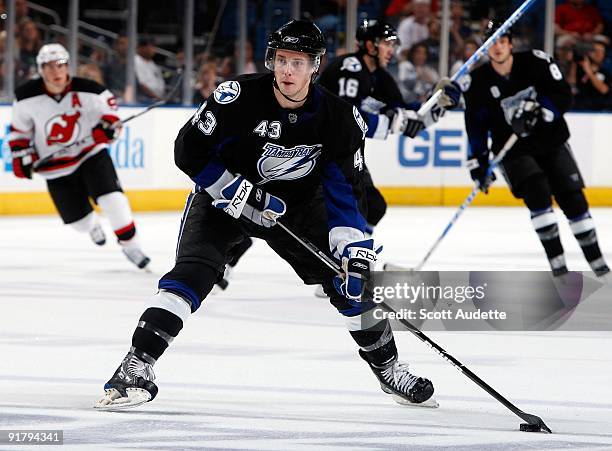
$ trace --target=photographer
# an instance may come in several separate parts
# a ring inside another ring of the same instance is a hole
[[[604,43],[600,41],[596,41],[587,45],[583,44],[576,45],[574,52],[575,69],[570,71],[568,80],[572,86],[575,95],[574,102],[574,109],[579,110],[606,110],[612,108],[612,96],[610,92],[610,88],[612,84],[612,78],[609,72],[601,67],[606,55],[606,48]]]

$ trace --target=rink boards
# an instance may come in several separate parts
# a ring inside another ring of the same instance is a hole
[[[374,180],[390,203],[396,205],[459,205],[471,189],[471,182],[465,165],[467,142],[462,113],[448,113],[440,122],[413,140],[393,136],[385,141],[368,140],[366,151],[366,159]],[[135,210],[142,211],[174,210],[183,208],[186,193],[192,188],[189,179],[176,168],[173,161],[173,141],[178,131],[194,112],[194,108],[169,108],[155,109],[126,125],[119,139],[112,144],[110,152],[122,183]],[[570,142],[588,188],[587,192],[591,205],[612,206],[612,154],[609,143],[612,136],[612,114],[583,114],[573,113],[566,115],[572,134]],[[0,171],[0,214],[48,214],[54,211],[43,179],[23,180],[13,176],[7,139],[11,112],[10,106],[0,106],[0,128],[1,162]],[[478,196],[474,202],[478,205],[518,205],[502,181],[498,181],[488,196]],[[126,117],[137,112],[140,108],[122,107],[119,115]]]

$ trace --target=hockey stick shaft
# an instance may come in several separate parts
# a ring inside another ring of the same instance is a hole
[[[443,231],[420,262],[413,270],[420,271],[425,264],[453,226],[466,208],[470,205],[480,190],[477,182],[476,185],[455,213],[450,221],[446,226]],[[490,177],[494,170],[499,164],[505,156],[508,151],[514,146],[518,138],[517,134],[512,134],[498,154],[491,161],[487,170],[486,176]]]
[[[112,128],[116,128],[125,124],[136,118],[141,116],[155,108],[167,104],[175,94],[181,83],[184,75],[182,73],[177,82],[169,92],[166,97],[148,106],[143,110],[124,119],[121,119],[112,124]],[[68,151],[73,148],[78,147],[93,141],[93,137],[90,135],[86,137],[58,150],[47,156],[35,162],[33,166],[34,172],[38,168],[59,155]],[[33,151],[34,147],[33,146],[25,150],[31,149]]]
[[[527,12],[537,0],[525,0],[514,12],[483,44],[459,69],[451,78],[452,81],[456,81],[467,73],[473,65],[485,55],[489,49],[499,37],[507,33],[517,20]],[[417,113],[421,117],[425,116],[437,103],[444,90],[439,89],[420,107]]]
[[[410,332],[430,347],[466,376],[512,412],[519,417],[530,424],[538,425],[547,432],[551,432],[550,430],[539,417],[525,412],[517,407],[470,370],[462,363],[447,352],[419,329],[406,320],[402,319],[398,319]],[[330,257],[317,248],[314,244],[298,236],[282,223],[277,220],[278,225],[291,236],[320,260],[320,261],[333,270],[341,277],[344,273],[339,265]],[[394,311],[383,302],[380,306],[390,313]]]

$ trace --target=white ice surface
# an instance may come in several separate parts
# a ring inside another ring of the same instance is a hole
[[[381,391],[366,365],[360,360],[338,314],[325,300],[317,299],[263,243],[258,241],[240,264],[227,292],[207,299],[155,367],[160,391],[157,399],[135,410],[118,413],[93,411],[92,406],[127,349],[145,300],[155,292],[158,277],[171,268],[180,214],[176,213],[138,215],[137,222],[145,250],[151,255],[156,275],[139,272],[121,255],[115,242],[98,249],[88,239],[61,225],[58,217],[0,218],[0,429],[63,429],[66,449],[230,449],[303,450],[403,449],[434,450],[612,449],[612,332],[472,333],[429,332],[432,338],[524,411],[541,416],[555,433],[551,435],[518,432],[520,420],[408,332],[395,334],[400,354],[416,373],[433,379],[440,409],[400,407]],[[524,208],[469,208],[424,269],[480,269],[547,270],[547,263]],[[385,248],[383,259],[414,265],[422,257],[453,214],[454,208],[391,208],[376,233]],[[592,209],[603,250],[612,259],[612,209]],[[589,269],[563,218],[558,215],[570,270]],[[4,449],[28,449],[22,446],[0,446]]]

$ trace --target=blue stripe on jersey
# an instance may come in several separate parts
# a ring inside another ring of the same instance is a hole
[[[548,96],[539,95],[537,99],[541,106],[551,111],[554,115],[554,119],[556,120],[561,114],[561,113],[557,107]]]
[[[488,155],[489,151],[488,144],[488,139],[489,131],[486,126],[487,122],[487,111],[484,107],[472,114],[474,115],[470,118],[466,118],[466,125],[469,143],[468,150],[468,158],[477,157]]]
[[[191,306],[191,313],[195,312],[200,306],[201,302],[195,291],[185,284],[181,282],[173,280],[167,279],[160,279],[158,286],[159,289],[164,289],[174,293],[186,299],[190,302]]]
[[[351,227],[359,230],[363,232],[366,226],[366,222],[360,211],[351,185],[346,179],[340,167],[335,162],[331,162],[325,166],[323,173],[323,184],[324,198],[328,215],[328,226],[330,230],[336,227]]]
[[[224,173],[226,169],[224,164],[221,161],[219,157],[216,156],[211,158],[211,159],[201,172],[191,178],[196,184],[204,188],[206,188],[214,184]]]

